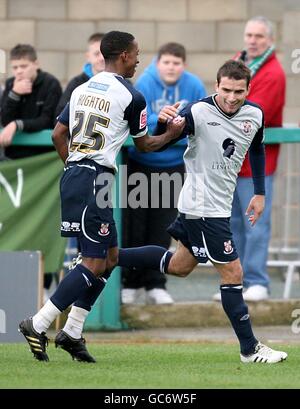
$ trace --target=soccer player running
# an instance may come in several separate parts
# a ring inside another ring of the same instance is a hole
[[[179,242],[175,254],[161,247],[151,246],[119,250],[119,265],[131,268],[156,268],[165,273],[185,278],[198,263],[206,263],[209,259],[221,275],[221,292],[222,304],[240,343],[240,357],[242,362],[252,362],[275,363],[285,360],[287,356],[286,352],[276,351],[260,343],[253,334],[247,306],[244,301],[242,291],[242,269],[230,228],[231,207],[238,174],[248,149],[253,176],[254,194],[246,210],[250,224],[254,226],[264,209],[265,198],[264,175],[265,171],[264,136],[264,123],[263,112],[259,106],[246,100],[250,87],[250,71],[243,62],[229,60],[218,70],[215,88],[216,94],[189,105],[179,113],[179,118],[184,117],[185,127],[182,136],[188,135],[188,147],[184,154],[187,176],[179,197],[178,205],[179,215],[173,224],[169,225],[168,232]],[[159,127],[164,131],[167,121],[177,117],[178,113],[175,107],[167,105],[159,114]]]
[[[37,314],[22,321],[19,326],[19,330],[25,337],[35,358],[41,361],[49,361],[46,349],[47,343],[46,331],[59,314],[74,303],[69,314],[65,327],[55,337],[55,345],[69,352],[74,360],[89,362],[95,362],[94,358],[88,353],[82,333],[83,323],[92,306],[103,289],[112,268],[116,265],[118,257],[117,234],[111,206],[108,199],[111,180],[116,168],[116,156],[130,133],[138,149],[145,152],[158,150],[182,133],[184,122],[170,122],[165,132],[157,136],[148,137],[146,106],[145,98],[124,79],[134,75],[138,60],[139,51],[137,42],[131,34],[112,30],[103,37],[100,48],[105,60],[105,70],[75,89],[54,130],[53,137],[54,144],[61,158],[66,163],[60,186],[61,194],[62,217],[61,232],[63,236],[78,236],[82,254],[82,263],[77,265],[61,282],[55,292]],[[69,129],[71,137],[69,142]]]

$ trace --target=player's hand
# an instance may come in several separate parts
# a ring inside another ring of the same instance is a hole
[[[20,95],[30,94],[32,91],[32,81],[31,81],[28,79],[16,79],[15,77],[12,90],[16,93]]]
[[[255,226],[254,225],[261,215],[264,209],[265,205],[265,196],[263,195],[254,195],[251,199],[245,214],[248,216],[248,220],[251,224],[251,226]]]
[[[11,144],[17,128],[16,123],[13,121],[12,121],[1,131],[0,136],[0,146],[5,147],[9,146]]]
[[[180,116],[178,116],[172,120],[168,122],[167,127],[167,131],[169,131],[171,133],[172,137],[172,139],[175,139],[179,137],[183,131],[183,130],[185,126],[185,118]]]
[[[179,107],[180,103],[181,102],[177,102],[173,105],[167,105],[163,107],[158,116],[158,122],[166,123],[166,122],[171,120],[175,118],[178,114],[178,112],[177,108]]]

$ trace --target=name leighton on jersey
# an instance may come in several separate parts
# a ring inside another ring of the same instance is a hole
[[[89,107],[103,111],[103,112],[108,113],[110,109],[110,102],[102,98],[91,95],[81,94],[78,99],[77,106],[84,106]]]

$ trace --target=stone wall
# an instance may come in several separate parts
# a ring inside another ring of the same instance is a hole
[[[149,0],[0,0],[0,48],[7,51],[19,42],[27,42],[36,46],[42,67],[55,75],[64,84],[73,76],[80,72],[83,64],[87,38],[95,31],[107,31],[113,29],[125,30],[133,33],[139,41],[141,52],[140,64],[137,74],[150,62],[158,47],[165,42],[173,40],[184,44],[188,52],[188,68],[203,79],[207,85],[209,91],[212,91],[215,73],[220,64],[243,46],[243,31],[246,20],[252,16],[263,14],[270,18],[274,23],[276,35],[276,42],[280,58],[288,75],[288,86],[285,122],[299,122],[300,96],[300,74],[293,74],[292,69],[293,59],[291,55],[292,51],[300,48],[300,1],[294,0],[152,0],[150,5]],[[300,72],[300,61],[298,67]]]

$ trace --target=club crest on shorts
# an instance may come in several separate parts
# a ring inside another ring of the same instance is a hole
[[[247,120],[246,120],[242,122],[240,126],[243,132],[247,135],[251,133],[252,129],[252,125],[251,121]]]
[[[231,240],[227,240],[229,241],[225,241],[224,244],[224,254],[227,254],[228,255],[232,253],[233,252],[233,248],[232,245]]]
[[[109,228],[109,224],[107,223],[101,223],[100,230],[99,228],[98,234],[101,236],[106,236],[110,234]]]

